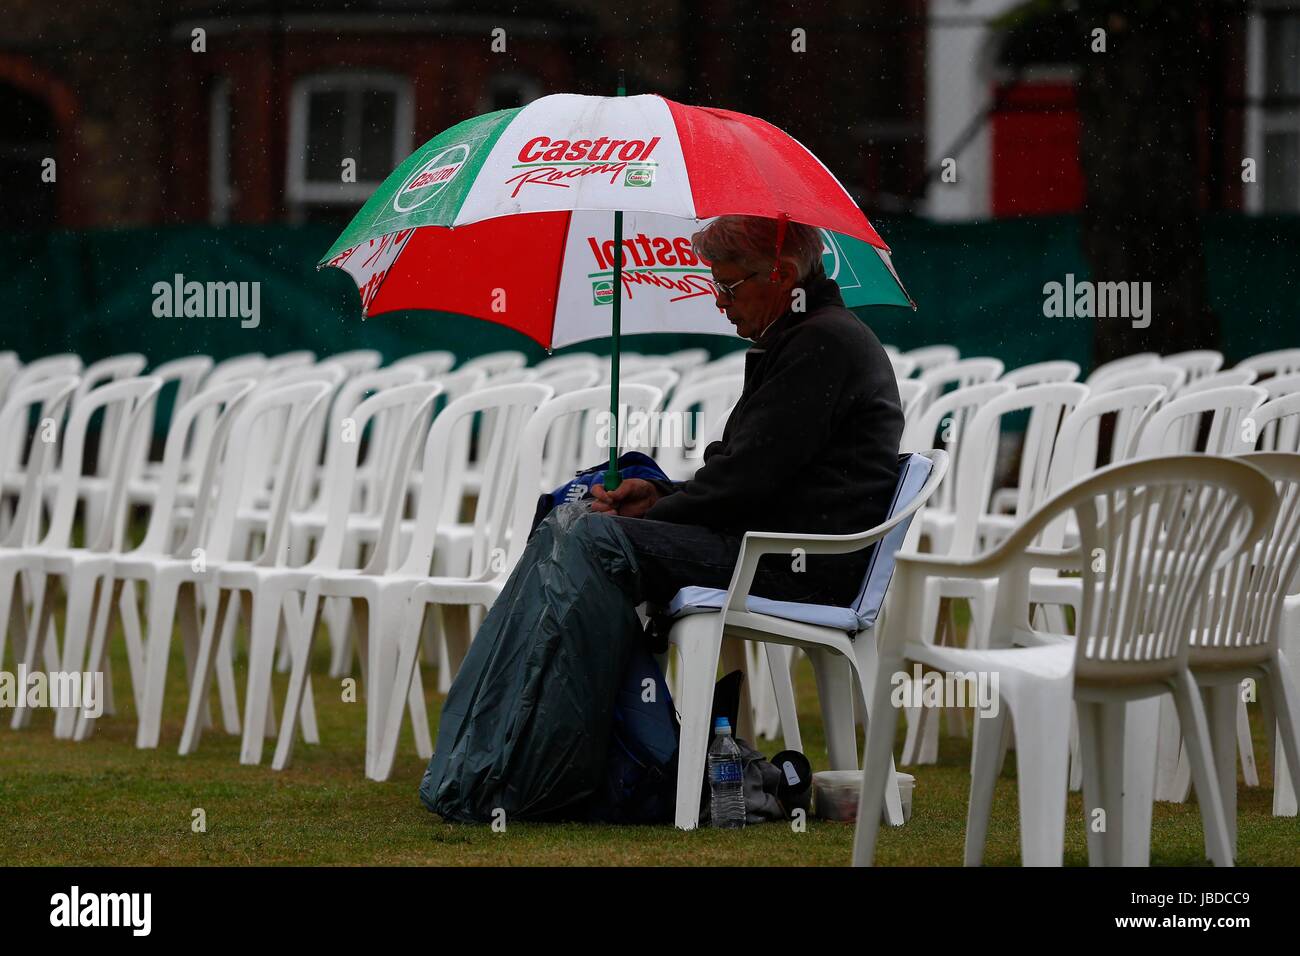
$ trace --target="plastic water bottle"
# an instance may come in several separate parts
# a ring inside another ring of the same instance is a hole
[[[714,726],[715,737],[708,754],[709,779],[711,795],[711,823],[714,828],[737,828],[745,826],[745,805],[743,789],[743,768],[740,751],[733,738],[729,721],[725,718],[718,718]]]

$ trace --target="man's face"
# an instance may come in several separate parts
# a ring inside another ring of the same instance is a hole
[[[716,304],[735,326],[738,336],[752,340],[757,339],[768,326],[786,310],[793,270],[783,261],[778,283],[771,283],[767,272],[756,274],[736,262],[715,262],[710,265],[715,284],[734,286],[734,294],[719,287],[716,291]]]

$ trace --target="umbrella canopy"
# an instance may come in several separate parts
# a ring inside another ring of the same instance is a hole
[[[890,263],[888,248],[837,180],[806,148],[770,123],[732,111],[682,105],[656,95],[605,98],[556,93],[519,108],[479,116],[452,127],[415,152],[380,186],[320,263],[345,269],[359,287],[365,314],[417,308],[456,312],[504,324],[551,348],[611,335],[610,304],[625,299],[622,332],[699,332],[732,336],[735,331],[714,306],[710,270],[692,252],[689,237],[705,220],[725,213],[787,218],[822,228],[826,271],[840,284],[847,304],[911,304]],[[616,276],[609,212],[625,211],[621,281]]]

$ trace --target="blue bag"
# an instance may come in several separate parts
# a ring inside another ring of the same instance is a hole
[[[581,500],[591,496],[590,488],[594,485],[603,483],[607,462],[577,472],[574,478],[554,491],[540,496],[532,525],[533,531],[553,509],[561,504]],[[641,452],[626,452],[617,461],[621,478],[638,478],[654,481],[670,481],[668,477],[651,457]]]

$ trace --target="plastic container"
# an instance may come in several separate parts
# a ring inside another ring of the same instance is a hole
[[[716,828],[744,828],[746,821],[746,812],[743,785],[743,766],[740,752],[732,736],[730,724],[727,718],[718,718],[715,724],[715,738],[708,751],[708,776],[710,787],[710,807],[711,825]]]
[[[813,774],[812,781],[814,814],[819,818],[839,822],[856,822],[862,777],[861,770],[849,771],[821,771]],[[900,772],[896,774],[900,792],[904,822],[910,821],[915,780],[912,775]]]

